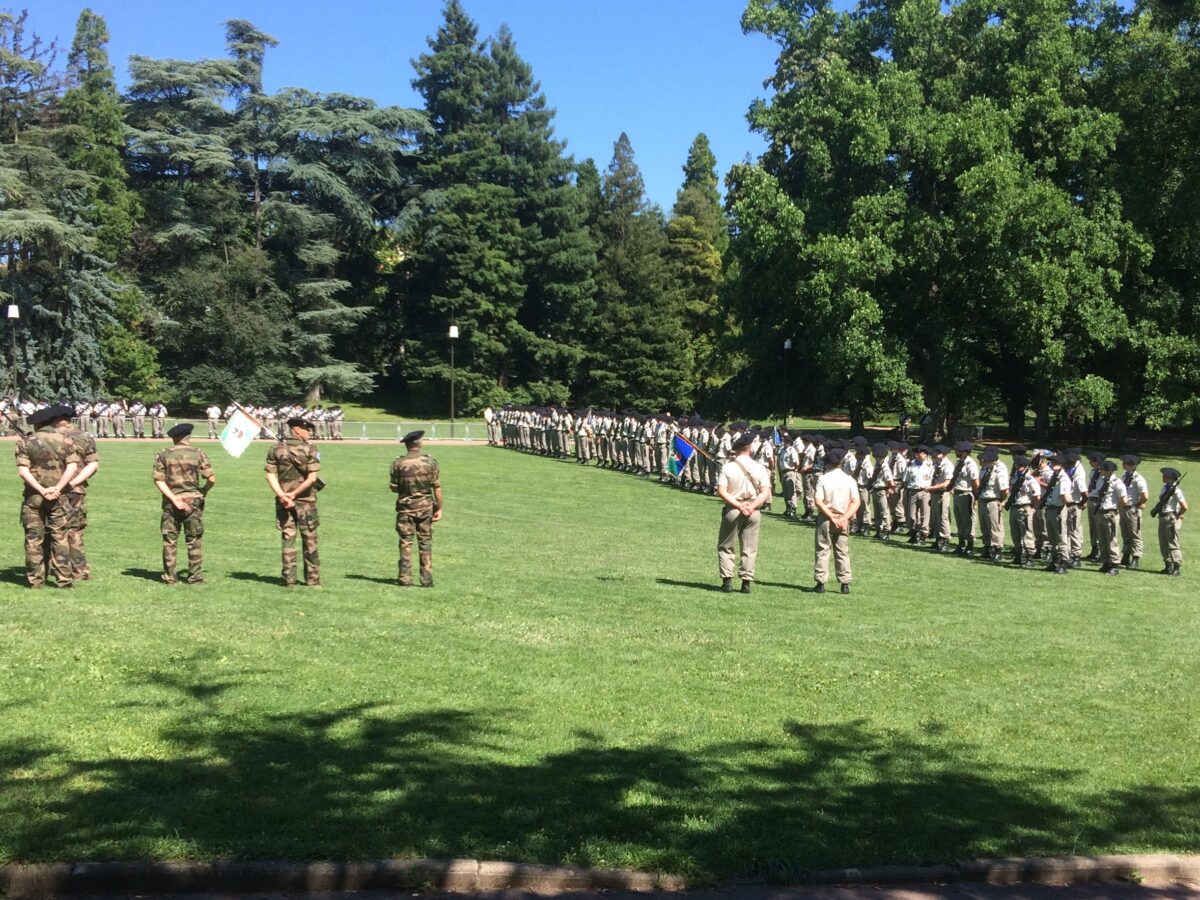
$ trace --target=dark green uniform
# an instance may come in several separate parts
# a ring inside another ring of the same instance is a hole
[[[70,502],[65,492],[52,502],[24,483],[24,494],[20,516],[25,535],[26,578],[31,588],[45,585],[47,570],[53,571],[58,588],[72,587],[73,576],[68,537],[70,513]],[[80,465],[81,459],[71,438],[52,425],[45,425],[31,435],[18,439],[15,452],[16,466],[28,467],[35,480],[45,488],[57,485],[69,465]]]
[[[412,585],[411,557],[414,536],[418,542],[420,583],[424,586],[432,586],[432,568],[431,564],[433,516],[437,509],[436,490],[441,486],[437,460],[414,449],[393,462],[391,469],[391,484],[397,495],[396,505],[397,515],[396,528],[399,535],[399,584]]]
[[[304,562],[305,580],[309,586],[320,585],[320,574],[317,535],[319,523],[316,491],[311,486],[305,493],[294,498],[294,507],[288,508],[276,498],[276,524],[281,533],[282,545],[282,575],[285,585],[295,585],[297,570],[296,546],[297,534],[301,538]],[[282,489],[289,493],[297,488],[309,474],[320,471],[320,454],[311,443],[296,437],[290,437],[275,445],[268,453],[265,471],[276,475]]]
[[[84,539],[84,532],[87,526],[87,498],[88,482],[86,481],[68,489],[69,517],[68,541],[74,580],[89,580],[90,574]],[[88,433],[73,426],[65,429],[65,433],[70,437],[75,446],[80,457],[82,467],[98,460],[96,440]]]
[[[202,487],[213,474],[208,457],[202,450],[187,444],[180,444],[159,452],[153,466],[154,480],[164,482],[174,495],[185,501],[188,509],[180,510],[164,495],[162,504],[161,525],[163,566],[162,579],[165,584],[176,584],[177,546],[180,532],[184,534],[188,559],[188,582],[194,584],[203,583],[202,556],[203,516],[205,497]]]

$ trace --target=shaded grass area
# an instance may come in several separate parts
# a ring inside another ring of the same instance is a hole
[[[89,533],[97,580],[65,594],[19,588],[20,532],[12,523],[0,583],[0,851],[2,859],[459,856],[658,868],[690,875],[787,875],[807,867],[943,861],[976,855],[1200,850],[1200,641],[1192,581],[1132,572],[1114,580],[1079,571],[1064,579],[856,541],[854,595],[810,595],[812,529],[774,518],[765,525],[755,594],[731,598],[714,592],[717,503],[626,476],[487,448],[439,447],[448,511],[435,536],[435,590],[396,589],[393,519],[386,484],[389,447],[323,447],[322,592],[277,587],[278,544],[257,446],[238,462],[213,454],[219,480],[207,514],[207,586],[158,586],[157,504],[150,481],[151,447],[103,446]],[[0,485],[0,505],[18,506],[15,476]],[[1200,551],[1186,530],[1187,560]]]

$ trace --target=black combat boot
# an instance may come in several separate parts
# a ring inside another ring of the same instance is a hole
[[[724,593],[730,593],[733,591],[732,584],[732,578],[722,578],[722,582],[721,584],[720,591]]]
[[[1172,566],[1171,576],[1181,576],[1181,564],[1175,562]]]
[[[1128,568],[1135,570],[1139,568],[1139,557],[1134,556],[1129,559]]]
[[[751,581],[748,579],[743,579],[741,585],[740,593],[747,594],[751,593]]]
[[[817,582],[814,588],[813,592],[820,594],[826,592],[825,583],[821,582]]]

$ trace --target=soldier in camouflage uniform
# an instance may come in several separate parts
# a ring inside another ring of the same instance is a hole
[[[276,520],[282,541],[282,576],[285,587],[295,586],[297,573],[296,542],[298,534],[302,541],[306,585],[315,587],[320,586],[320,575],[317,533],[319,522],[317,506],[317,492],[323,485],[319,478],[320,455],[311,442],[311,425],[305,418],[293,417],[286,420],[292,435],[278,443],[269,451],[265,468],[267,480],[276,496]]]
[[[405,456],[397,458],[391,466],[390,489],[396,493],[397,529],[399,536],[399,559],[398,582],[401,586],[412,586],[412,544],[415,536],[418,544],[420,585],[424,587],[433,587],[431,560],[432,542],[432,524],[442,518],[442,497],[439,468],[436,460],[421,452],[424,431],[417,430],[405,435],[403,439],[407,452]]]
[[[190,444],[189,439],[193,429],[192,424],[182,423],[169,430],[168,435],[174,442],[174,446],[159,452],[153,466],[153,476],[156,487],[163,496],[161,523],[163,567],[162,581],[170,586],[177,583],[177,544],[181,529],[185,537],[188,561],[188,584],[204,584],[202,565],[203,512],[206,496],[216,482],[207,454]]]
[[[37,431],[18,440],[15,455],[18,474],[26,484],[20,516],[25,535],[26,576],[30,587],[39,588],[45,584],[47,568],[55,573],[57,588],[73,588],[72,569],[68,541],[69,501],[63,494],[82,462],[71,439],[56,425],[71,418],[73,410],[65,406],[54,406],[34,412],[27,420]]]
[[[67,499],[69,508],[68,523],[68,541],[74,582],[90,580],[90,573],[84,539],[84,532],[87,526],[87,493],[89,480],[98,470],[98,458],[96,441],[92,435],[81,428],[73,426],[69,420],[61,420],[58,426],[72,441],[80,457],[81,467],[70,480]]]

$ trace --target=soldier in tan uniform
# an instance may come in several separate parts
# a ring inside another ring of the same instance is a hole
[[[398,582],[401,586],[412,586],[412,545],[415,536],[418,545],[420,586],[433,588],[432,571],[432,524],[442,518],[442,494],[439,468],[436,460],[421,452],[424,431],[418,430],[407,434],[402,438],[408,453],[392,462],[390,477],[390,490],[397,494],[396,505],[397,516],[396,527],[399,537],[399,555]]]
[[[61,420],[58,426],[72,441],[81,459],[81,467],[72,478],[69,484],[67,499],[69,507],[68,522],[68,542],[72,566],[73,581],[85,581],[91,579],[84,538],[84,532],[87,526],[87,493],[90,480],[99,469],[96,441],[87,431],[72,425],[69,420]]]
[[[177,545],[180,532],[184,533],[188,560],[188,584],[204,584],[202,565],[203,512],[206,497],[216,480],[208,458],[204,451],[190,445],[191,424],[183,423],[170,428],[168,435],[174,442],[174,446],[159,452],[153,466],[153,476],[156,487],[163,496],[161,523],[163,568],[162,581],[170,585],[176,584]]]
[[[36,428],[35,432],[19,439],[16,446],[15,457],[18,473],[25,485],[20,517],[25,534],[26,577],[30,587],[39,588],[45,584],[48,570],[54,572],[56,588],[73,588],[73,575],[68,541],[69,521],[69,499],[63,495],[81,464],[81,459],[70,437],[57,425],[69,421],[74,412],[67,406],[52,406],[35,412],[28,417],[28,423]]]
[[[840,468],[846,452],[840,448],[827,450],[825,461],[826,471],[818,478],[814,493],[814,501],[818,514],[815,536],[815,555],[814,576],[816,584],[815,592],[823,594],[829,575],[829,554],[833,551],[836,573],[843,594],[849,594],[852,577],[849,552],[848,530],[860,503],[858,487],[853,477]]]
[[[760,508],[771,498],[769,473],[751,457],[754,436],[746,432],[730,445],[732,456],[722,465],[717,482],[717,493],[724,502],[718,540],[717,553],[722,592],[731,592],[734,572],[734,545],[740,543],[741,551],[739,565],[742,593],[750,593],[755,571],[761,517]]]
[[[299,534],[303,551],[305,582],[310,587],[320,587],[320,575],[317,533],[318,526],[317,491],[324,486],[320,479],[320,455],[311,442],[311,424],[301,416],[287,419],[291,435],[278,443],[269,451],[265,467],[267,481],[276,497],[276,523],[282,539],[282,578],[286,588],[297,585],[296,539]]]

